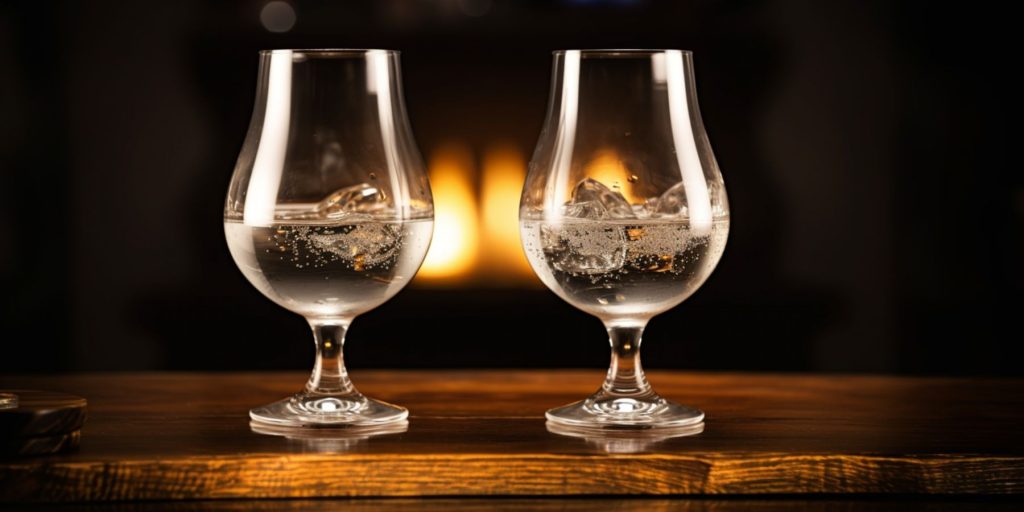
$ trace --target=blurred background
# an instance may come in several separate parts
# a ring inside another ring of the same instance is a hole
[[[353,323],[346,348],[350,367],[605,367],[609,351],[599,321],[573,309],[538,283],[518,248],[516,210],[522,179],[546,109],[552,50],[566,48],[677,48],[693,50],[702,113],[728,187],[733,223],[726,254],[710,280],[688,302],[652,321],[644,338],[645,363],[650,367],[737,370],[882,372],[969,375],[1022,374],[1017,352],[1024,280],[1024,180],[1012,149],[1019,106],[1010,16],[993,5],[922,2],[820,2],[597,0],[290,0],[286,1],[5,1],[0,6],[0,286],[3,291],[0,371],[309,369],[314,351],[305,321],[271,303],[246,282],[227,253],[221,219],[227,185],[247,127],[255,93],[258,49],[320,47],[401,49],[405,90],[414,131],[431,173],[438,208],[457,213],[458,222],[436,227],[455,243],[433,256],[409,289]]]

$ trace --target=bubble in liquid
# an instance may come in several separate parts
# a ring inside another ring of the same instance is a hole
[[[541,239],[545,253],[555,268],[563,272],[589,274],[602,274],[618,270],[625,262],[626,248],[623,230],[615,226],[603,226],[598,224],[541,225]]]

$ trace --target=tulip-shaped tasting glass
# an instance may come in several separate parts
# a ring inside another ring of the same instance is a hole
[[[356,391],[344,366],[342,351],[346,330],[355,317],[384,303],[411,281],[426,254],[432,233],[433,207],[426,173],[408,122],[401,88],[398,52],[379,50],[274,50],[261,52],[257,97],[251,123],[230,184],[223,218],[230,253],[245,276],[260,292],[279,305],[308,319],[316,342],[316,363],[305,390],[291,397],[250,411],[253,422],[285,427],[377,425],[406,420],[408,412],[403,408],[368,398]]]
[[[704,283],[724,252],[729,226],[729,209],[723,181],[703,126],[697,105],[691,53],[677,50],[574,50],[555,52],[553,81],[547,117],[531,163],[521,200],[520,221],[522,240],[530,264],[546,286],[573,306],[599,318],[606,325],[612,348],[611,365],[603,387],[587,399],[546,412],[549,422],[580,428],[673,428],[700,423],[705,415],[699,410],[671,402],[654,393],[641,368],[639,350],[643,330],[651,318],[681,303]]]

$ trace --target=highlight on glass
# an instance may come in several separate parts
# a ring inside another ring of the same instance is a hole
[[[277,427],[377,426],[406,421],[407,409],[366,397],[356,390],[345,368],[343,352],[346,330],[355,317],[386,302],[413,279],[429,247],[433,224],[433,204],[425,168],[409,127],[401,86],[399,56],[394,50],[333,50],[270,50],[261,52],[257,97],[249,129],[230,183],[224,213],[224,227],[230,253],[243,274],[263,295],[282,307],[306,318],[313,332],[316,350],[315,366],[304,390],[293,396],[249,411],[253,423]]]
[[[680,429],[689,432],[705,418],[702,411],[661,398],[651,387],[640,365],[640,339],[649,319],[682,303],[705,282],[723,254],[729,229],[729,208],[723,181],[698,110],[691,52],[676,50],[572,50],[555,52],[549,107],[521,197],[520,218],[522,244],[532,267],[546,286],[571,305],[602,320],[607,330],[612,348],[610,368],[602,387],[587,399],[547,411],[548,425],[581,429]],[[675,335],[684,343],[685,325]]]

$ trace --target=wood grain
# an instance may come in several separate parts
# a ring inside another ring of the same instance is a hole
[[[629,454],[607,440],[566,437],[547,432],[542,411],[586,395],[601,381],[599,371],[363,371],[354,375],[364,393],[408,407],[412,414],[407,432],[359,439],[321,441],[288,439],[252,433],[248,426],[247,409],[285,396],[303,383],[302,374],[138,374],[0,378],[0,387],[46,388],[85,396],[90,402],[89,416],[77,454],[0,460],[0,501],[47,502],[131,500],[295,498],[379,496],[540,495],[710,495],[848,494],[1024,494],[1024,382],[1007,380],[916,379],[883,377],[705,374],[651,371],[651,379],[663,396],[701,408],[709,415],[702,435],[627,445]]]
[[[596,511],[639,512],[788,512],[796,510],[807,512],[904,512],[914,511],[941,512],[1018,512],[1024,504],[1018,499],[930,498],[884,497],[785,499],[715,498],[651,498],[578,497],[574,498],[415,498],[274,500],[232,500],[125,502],[43,505],[36,503],[4,508],[8,511],[45,512],[195,512],[214,511],[221,512],[244,511],[267,512],[335,512],[341,510],[348,512],[386,511],[405,512],[519,512],[524,510],[542,512],[592,512]]]

